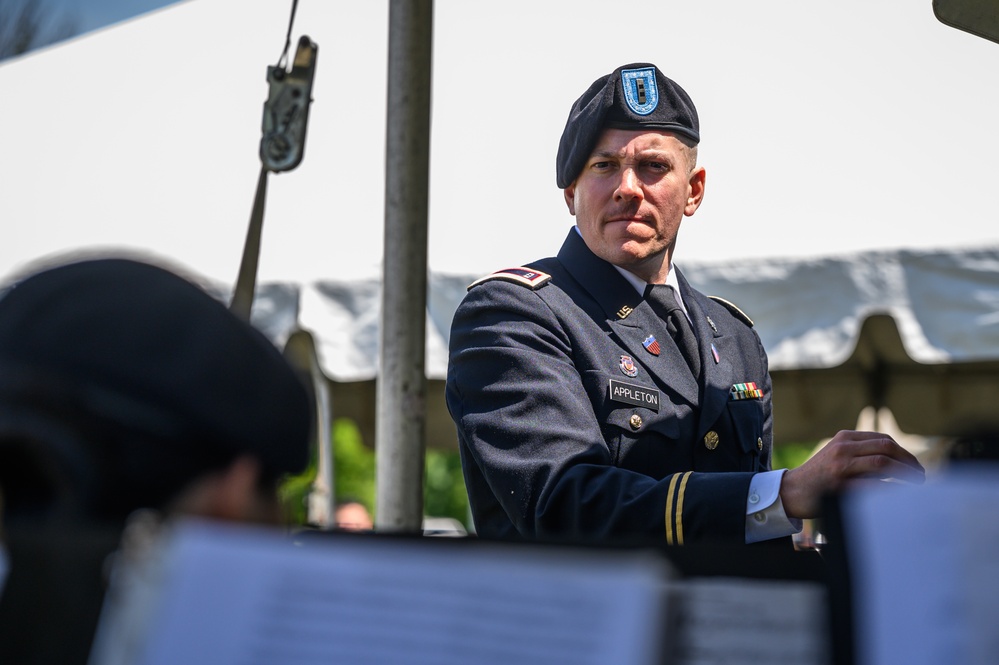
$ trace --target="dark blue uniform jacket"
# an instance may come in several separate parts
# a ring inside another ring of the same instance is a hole
[[[483,537],[611,541],[653,537],[669,544],[709,540],[745,542],[746,502],[751,475],[770,468],[772,415],[767,357],[751,322],[735,307],[700,294],[678,273],[681,292],[700,346],[702,381],[698,386],[661,321],[638,293],[610,264],[593,255],[573,228],[557,256],[527,266],[552,278],[539,286],[491,278],[472,287],[458,308],[452,324],[446,398],[457,428],[464,473],[476,530]],[[651,335],[659,344],[659,356],[642,345]],[[759,392],[739,391],[751,382]]]

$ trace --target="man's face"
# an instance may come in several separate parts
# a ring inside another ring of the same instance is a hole
[[[688,164],[689,149],[672,134],[656,131],[607,129],[603,133],[576,181],[563,191],[570,213],[574,215],[583,240],[594,254],[651,282],[664,280],[682,217],[695,212],[703,196],[705,172],[699,167],[690,172]]]

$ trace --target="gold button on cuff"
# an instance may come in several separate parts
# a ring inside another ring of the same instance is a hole
[[[633,430],[637,430],[641,428],[643,422],[641,416],[637,414],[633,414],[630,418],[629,423]]]
[[[763,438],[758,438],[757,445],[758,450],[762,452],[764,445],[762,439]]]
[[[709,450],[713,450],[717,448],[719,441],[719,435],[714,431],[709,431],[705,436],[703,440],[705,447]]]

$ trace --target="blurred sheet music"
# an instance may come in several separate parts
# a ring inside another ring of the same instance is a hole
[[[776,663],[792,663],[796,665],[829,665],[829,655],[827,603],[824,586],[819,583],[799,580],[764,580],[729,577],[679,579],[672,584],[669,609],[673,622],[670,634],[675,636],[671,664],[676,665],[772,665]]]
[[[961,663],[967,665],[994,663],[999,650],[999,632],[994,629],[999,612],[999,490],[999,470],[969,469],[949,472],[922,486],[884,484],[852,492],[843,497],[843,513],[852,580],[857,665]]]
[[[669,565],[660,558],[636,551],[599,551],[462,541],[368,536],[313,536],[294,542],[280,534],[251,528],[192,522],[179,528],[168,546],[162,593],[152,614],[139,665],[211,664],[264,665],[273,663],[430,664],[585,664],[645,665],[660,662]]]

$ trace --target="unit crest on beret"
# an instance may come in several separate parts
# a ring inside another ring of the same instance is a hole
[[[482,283],[494,280],[502,280],[516,283],[535,290],[539,288],[551,280],[551,275],[540,271],[525,267],[517,267],[499,270],[483,277],[475,281],[466,288],[469,290]]]
[[[717,296],[707,296],[711,299],[722,305],[727,309],[738,319],[742,321],[748,326],[753,327],[755,322],[738,307],[736,305],[725,299]]]

